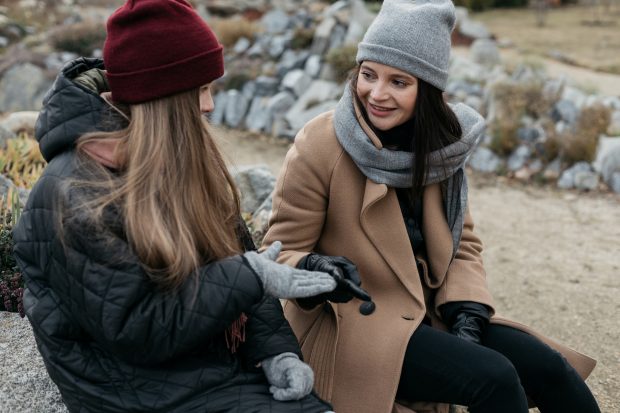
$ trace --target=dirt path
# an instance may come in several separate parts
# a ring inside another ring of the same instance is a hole
[[[490,285],[499,312],[524,323],[597,359],[598,364],[588,382],[605,413],[620,412],[620,406],[620,279],[620,196],[608,194],[581,194],[550,189],[513,185],[501,179],[472,175],[471,179],[470,206],[477,224],[477,230],[485,244],[484,256]],[[288,143],[222,130],[222,147],[235,165],[265,163],[276,175],[288,147]]]
[[[548,75],[553,78],[564,76],[569,80],[569,83],[588,91],[596,91],[604,95],[613,96],[620,96],[620,75],[598,72],[585,68],[568,65],[552,59],[537,57],[535,59],[544,63],[545,68]],[[521,60],[524,58],[514,49],[500,49],[500,54],[503,61]],[[469,57],[469,48],[465,47],[453,47],[453,54],[465,57]]]

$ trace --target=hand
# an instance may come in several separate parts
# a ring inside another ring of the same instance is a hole
[[[480,303],[465,301],[447,303],[441,306],[440,309],[444,322],[449,326],[450,332],[458,337],[476,344],[480,344],[482,340],[482,336],[490,318],[488,308],[484,305]]]
[[[344,257],[338,256],[328,256],[312,253],[302,259],[296,267],[303,269],[325,272],[331,275],[337,283],[336,289],[331,292],[326,293],[305,299],[300,304],[310,308],[328,300],[337,303],[344,303],[349,301],[355,297],[364,301],[370,301],[371,297],[365,290],[360,287],[361,283],[360,275],[356,267],[351,261]]]
[[[244,256],[250,266],[262,281],[265,293],[280,298],[295,298],[315,296],[315,295],[332,291],[336,288],[337,284],[333,277],[328,274],[323,272],[302,270],[283,264],[279,264],[275,262],[281,250],[281,243],[276,241],[262,253],[258,253],[254,251],[245,252]]]
[[[314,378],[313,371],[308,365],[301,361],[297,355],[293,353],[287,352],[263,360],[261,364],[266,377],[270,385],[270,391],[273,395],[274,399],[281,401],[298,400],[306,396],[312,391]]]

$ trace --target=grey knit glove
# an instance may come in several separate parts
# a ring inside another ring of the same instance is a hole
[[[244,256],[253,270],[254,270],[262,281],[265,293],[275,297],[288,299],[293,298],[308,297],[331,291],[335,289],[337,284],[333,277],[328,274],[323,272],[302,270],[283,264],[279,264],[275,262],[281,250],[281,243],[277,241],[260,254],[254,251],[245,252]]]
[[[281,401],[298,400],[306,396],[312,391],[314,379],[313,372],[309,365],[301,361],[297,355],[289,352],[286,352],[263,360],[261,364],[266,377],[270,385],[270,391],[273,395],[274,399]]]

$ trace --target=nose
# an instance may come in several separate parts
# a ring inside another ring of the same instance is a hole
[[[212,112],[214,108],[214,102],[211,94],[210,91],[205,91],[200,94],[200,110],[202,114],[204,114]]]
[[[374,83],[370,92],[370,96],[372,100],[377,101],[386,100],[388,96],[386,86],[384,82],[380,81]]]

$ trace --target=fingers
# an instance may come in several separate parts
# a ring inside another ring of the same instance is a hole
[[[281,242],[279,241],[275,241],[264,251],[260,254],[263,256],[268,259],[272,261],[276,260],[281,250],[282,246]]]
[[[345,257],[335,257],[334,263],[342,270],[344,274],[344,278],[349,279],[358,285],[361,285],[361,279],[356,265]]]
[[[331,275],[321,272],[314,272],[302,270],[295,271],[292,281],[292,290],[296,297],[288,297],[291,298],[298,298],[309,297],[324,293],[331,292],[336,288],[337,284]]]
[[[363,301],[371,301],[371,297],[367,291],[366,291],[358,285],[356,285],[353,281],[349,280],[343,280],[345,281],[339,285],[344,286],[346,285],[346,290],[352,295],[357,298]]]
[[[306,396],[312,391],[313,383],[313,373],[309,366],[305,365],[303,362],[299,362],[298,368],[302,370],[293,375],[291,371],[287,371],[286,377],[287,381],[286,387],[270,386],[270,391],[273,395],[274,399],[281,401],[298,400]]]

